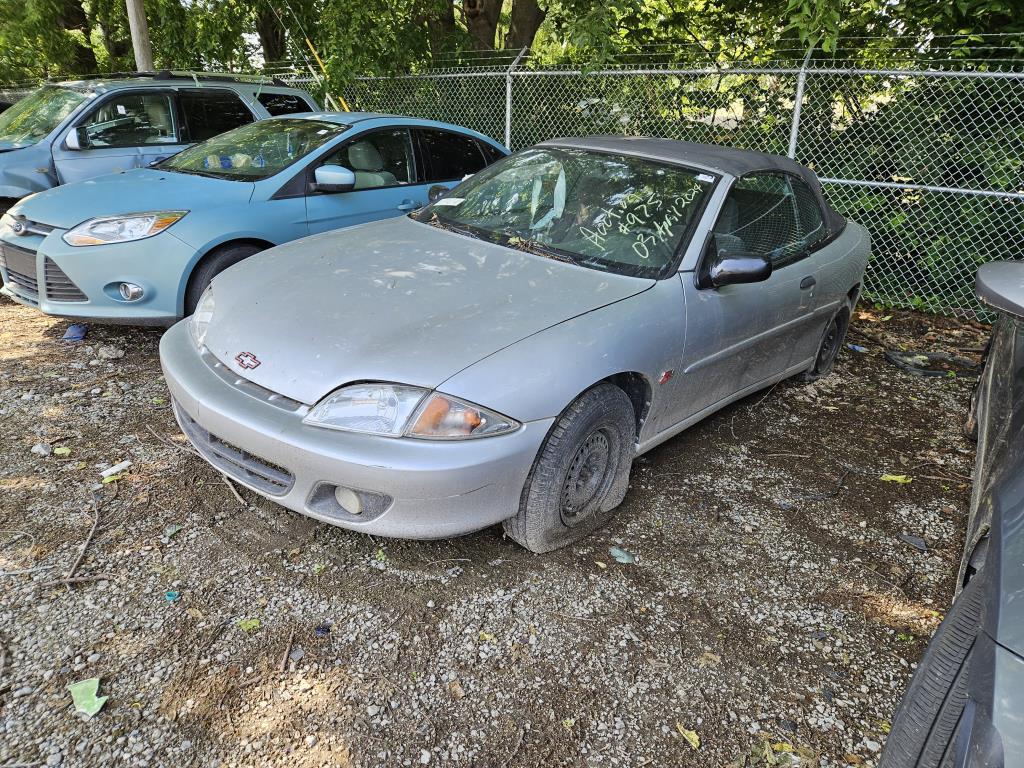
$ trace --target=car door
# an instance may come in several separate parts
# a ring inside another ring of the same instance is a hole
[[[352,138],[311,166],[308,172],[311,179],[316,166],[325,165],[337,165],[353,170],[356,180],[355,189],[345,192],[312,192],[306,195],[306,214],[310,234],[400,215],[426,205],[426,186],[418,182],[417,172],[409,130],[404,127],[389,127],[367,131]]]
[[[232,129],[254,122],[256,118],[251,110],[236,92],[227,88],[204,87],[200,88],[179,88],[178,99],[183,140],[188,144],[201,142]]]
[[[174,92],[169,89],[133,89],[115,93],[101,100],[74,123],[71,130],[77,133],[80,149],[69,149],[65,138],[54,145],[53,153],[56,172],[61,183],[69,183],[95,177],[99,175],[145,166],[154,158],[172,155],[182,148],[181,129],[174,104]]]
[[[822,234],[820,219],[813,232],[806,229],[815,222],[799,218],[790,175],[779,173],[759,173],[736,180],[723,203],[696,274],[680,273],[685,297],[687,338],[682,370],[674,397],[679,421],[787,372],[816,345],[815,290],[817,282],[815,262],[808,258],[808,241]],[[717,287],[699,287],[697,278],[715,258],[743,253],[764,255],[772,264],[772,274],[762,282]]]
[[[452,131],[432,128],[414,128],[413,133],[419,154],[423,181],[430,185],[442,185],[450,188],[458,184],[466,177],[474,174],[502,156],[495,148],[479,141],[474,137]]]

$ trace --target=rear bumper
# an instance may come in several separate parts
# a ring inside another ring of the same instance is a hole
[[[461,442],[447,442],[392,438],[327,430],[302,424],[305,406],[292,410],[240,389],[216,373],[195,348],[185,323],[180,323],[166,333],[161,342],[161,362],[179,422],[187,436],[213,466],[249,488],[296,512],[346,528],[384,536],[424,539],[441,538],[472,532],[516,515],[525,480],[553,419],[530,422],[511,435]],[[390,500],[383,509],[357,517],[341,510],[332,500],[335,485],[385,496]]]

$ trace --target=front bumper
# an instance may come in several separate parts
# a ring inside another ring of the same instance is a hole
[[[553,419],[528,422],[512,435],[452,442],[392,438],[327,430],[302,424],[302,418],[309,408],[299,405],[293,411],[253,385],[235,381],[211,368],[209,355],[200,355],[193,343],[185,321],[167,331],[160,344],[161,362],[179,422],[187,436],[213,466],[249,488],[296,512],[355,531],[401,538],[434,539],[470,533],[516,515],[526,478]],[[323,500],[335,485],[388,496],[391,503],[381,511],[359,517],[328,509]]]
[[[54,230],[46,236],[13,236],[0,239],[3,256],[0,260],[0,275],[4,280],[3,294],[22,304],[36,308],[49,315],[107,323],[125,323],[141,325],[170,325],[181,317],[180,298],[183,278],[196,255],[195,250],[168,232],[136,242],[78,248],[67,245],[61,238],[65,230]],[[144,288],[144,298],[128,303],[119,296],[117,287],[122,282],[131,282]]]

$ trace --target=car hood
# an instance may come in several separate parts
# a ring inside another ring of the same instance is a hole
[[[440,229],[402,217],[311,237],[270,249],[235,266],[214,280],[215,312],[205,343],[214,355],[240,375],[268,389],[310,405],[343,384],[360,381],[386,381],[435,388],[452,375],[508,345],[568,319],[624,299],[650,288],[655,281],[601,272],[518,251]]]
[[[197,210],[251,199],[254,187],[252,183],[209,178],[153,169],[135,169],[125,172],[105,175],[81,182],[61,186],[36,194],[17,207],[17,212],[30,220],[66,230],[92,217],[142,212],[169,210]]]

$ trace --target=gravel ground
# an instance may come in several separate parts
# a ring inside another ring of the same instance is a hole
[[[157,331],[94,327],[81,345],[60,342],[67,324],[0,300],[0,765],[91,766],[587,766],[870,765],[875,763],[898,698],[952,594],[968,498],[974,446],[960,435],[972,384],[967,378],[922,379],[887,364],[885,347],[951,351],[984,343],[982,327],[911,313],[859,312],[850,340],[865,351],[845,351],[834,375],[812,386],[788,382],[736,404],[636,461],[632,488],[614,523],[581,545],[537,557],[502,539],[500,526],[460,539],[428,543],[373,539],[305,519],[243,490],[241,504],[218,474],[186,450],[170,413],[157,359]],[[91,720],[75,711],[67,685],[96,676],[107,701]],[[101,471],[127,459],[133,464],[112,481],[98,486]],[[635,563],[620,564],[608,552],[615,545],[635,555]],[[73,571],[83,582],[53,584]],[[882,474],[907,476],[912,482],[884,481]]]

